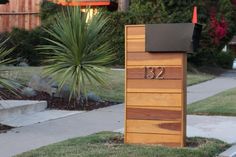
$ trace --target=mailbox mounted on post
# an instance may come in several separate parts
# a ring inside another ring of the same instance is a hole
[[[197,50],[201,32],[201,25],[189,23],[182,23],[180,24],[149,24],[145,25],[145,48],[146,52],[185,52],[189,53]]]
[[[188,24],[156,24],[150,25],[130,25],[126,26],[125,40],[126,56],[126,68],[125,107],[125,143],[150,144],[160,144],[168,146],[185,146],[186,128],[186,79],[187,53],[197,49],[199,41],[201,29],[201,25]]]

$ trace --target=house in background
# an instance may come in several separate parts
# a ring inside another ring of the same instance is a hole
[[[127,11],[129,4],[129,0],[47,0],[61,5],[68,6],[78,6],[85,7],[89,6],[94,8],[103,6],[102,7],[106,6],[109,10],[114,11],[118,10],[119,11]]]
[[[89,6],[91,7],[91,14],[92,14],[100,7],[107,7],[108,10],[113,11],[126,11],[128,8],[129,4],[129,0],[8,0],[4,0],[4,4],[0,4],[0,33],[3,32],[10,31],[15,27],[24,29],[29,30],[41,25],[40,16],[40,4],[45,1],[50,1],[59,4],[63,5],[76,6],[80,6],[85,8]]]
[[[89,6],[107,6],[111,4],[111,1],[109,0],[47,0],[61,5],[68,6],[80,6],[84,7]]]
[[[104,7],[111,11],[116,11],[118,8],[118,4],[115,2],[108,0],[46,0],[44,1],[49,1],[55,3],[59,5],[66,6],[80,6],[82,12],[88,12],[89,14],[89,18],[90,18],[95,14],[97,13],[99,8]]]

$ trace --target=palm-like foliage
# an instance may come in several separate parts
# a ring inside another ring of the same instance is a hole
[[[5,41],[0,43],[0,87],[3,88],[4,88],[10,91],[15,94],[16,94],[15,91],[19,85],[19,84],[15,82],[15,81],[8,77],[4,76],[4,74],[6,74],[10,72],[9,70],[5,70],[3,66],[6,64],[10,63],[14,60],[12,60],[8,58],[6,58],[12,51],[14,49],[6,49],[4,46],[4,45],[7,40]],[[0,95],[4,96],[4,93],[0,91]]]
[[[45,28],[52,38],[45,38],[51,43],[48,45],[41,45],[39,49],[49,52],[45,54],[49,57],[46,61],[48,65],[45,68],[45,73],[56,80],[59,84],[59,90],[66,84],[68,84],[71,90],[71,96],[74,95],[79,99],[81,94],[86,92],[86,83],[94,84],[105,84],[105,78],[106,70],[104,66],[108,64],[113,61],[114,57],[113,53],[113,49],[110,43],[109,39],[107,35],[111,30],[109,23],[109,19],[102,14],[103,13],[98,13],[91,18],[88,18],[91,16],[88,12],[82,13],[79,7],[70,7],[61,13],[56,15],[55,20],[55,24],[49,28]]]

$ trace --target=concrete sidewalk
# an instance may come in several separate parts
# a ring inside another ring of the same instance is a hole
[[[212,96],[229,89],[234,88],[236,87],[236,71],[232,71],[229,71],[223,74],[219,77],[212,80],[201,83],[196,85],[190,86],[187,89],[187,104],[190,104],[204,99]]]
[[[98,132],[103,131],[112,131],[123,127],[123,105],[118,105],[105,108],[79,114],[63,118],[42,123],[40,123],[24,127],[14,129],[4,134],[0,134],[0,156],[3,157],[10,157],[10,156],[34,149],[50,144],[71,138],[75,137],[84,136]]]
[[[95,110],[90,112],[86,112],[63,118],[49,121],[24,127],[14,129],[4,134],[0,134],[0,151],[1,157],[7,157],[44,146],[50,144],[71,138],[87,135],[102,131],[113,131],[124,127],[123,123],[124,107],[123,105],[117,105],[106,108]],[[200,84],[188,87],[188,103],[195,102],[216,94],[220,92],[231,88],[236,87],[236,81],[234,77],[235,75],[229,76],[222,76],[213,80]],[[211,135],[213,130],[219,130],[216,128],[209,130],[206,128],[202,128],[201,129],[202,125],[206,126],[211,126],[219,121],[221,121],[215,117],[212,117],[212,121],[208,121],[206,124],[205,118],[198,118],[190,117],[188,124],[188,129],[192,132],[188,132],[189,136],[194,130],[197,136],[199,131],[199,136],[202,135],[201,130],[207,134]],[[236,119],[231,119],[229,124],[223,117],[223,121],[220,125],[216,124],[215,126],[217,127],[221,126],[222,136],[224,136],[226,131],[230,130],[233,123],[236,124]],[[222,126],[223,123],[227,124],[224,126]],[[236,130],[231,130],[235,132]]]
[[[232,144],[236,143],[236,117],[213,116],[202,116],[188,115],[187,118],[187,136],[189,137],[193,137],[197,136],[199,137],[214,138],[219,139],[225,142]]]

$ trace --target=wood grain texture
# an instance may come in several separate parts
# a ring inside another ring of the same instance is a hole
[[[126,143],[135,144],[157,144],[167,146],[173,147],[177,147],[181,146],[181,136],[179,135],[175,135],[157,134],[149,134],[131,133],[127,133],[127,138]]]
[[[186,88],[186,53],[180,52],[157,52],[153,53],[145,52],[145,25],[137,26],[126,26],[125,41],[125,65],[126,69],[125,90],[125,143],[146,144],[162,144],[160,145],[179,147],[185,145],[186,129]],[[152,71],[148,71],[150,75],[144,77],[144,67],[165,67],[165,73],[160,77],[155,74],[153,78]],[[159,79],[152,79],[157,78]]]
[[[127,112],[126,113],[127,103],[127,86],[126,88],[127,84],[127,78],[126,80],[127,76],[127,73],[125,69],[125,71],[124,86],[125,86],[124,91],[124,142],[127,141],[127,122],[126,114]],[[127,41],[126,43],[127,39],[127,36],[128,26],[125,26],[125,43],[124,41],[125,46],[124,44],[125,48],[124,46],[125,52],[125,68],[126,70],[127,68]]]
[[[0,32],[2,32],[11,31],[13,27],[15,27],[25,29],[32,29],[40,25],[40,18],[39,13],[40,15],[40,3],[43,1],[41,0],[10,0],[8,4],[0,5]]]
[[[126,32],[127,39],[137,39],[135,38],[144,39],[145,37],[145,26],[143,25],[144,26],[131,27],[127,27],[127,34]]]
[[[160,68],[165,68],[164,69],[164,71],[163,76],[162,74],[164,80],[181,80],[183,77],[183,69],[180,67],[166,67],[164,66]],[[146,75],[146,73],[149,74],[147,73],[149,72],[145,72],[145,68],[144,66],[142,67],[135,67],[129,66],[127,69],[127,79],[145,79]],[[158,73],[162,70],[157,68],[159,68],[159,67],[154,66],[151,68],[155,68],[155,72]],[[148,67],[149,66],[145,67],[148,68]]]
[[[127,132],[134,133],[149,133],[154,134],[152,133],[165,134],[171,134],[180,135],[181,133],[181,121],[163,121],[145,120],[127,120]]]
[[[182,66],[183,62],[182,61],[184,57],[184,54],[182,53],[127,53],[127,65],[130,66],[166,66]]]
[[[143,39],[128,39],[126,43],[127,43],[127,52],[145,52],[145,40]]]
[[[182,124],[182,146],[183,148],[186,144],[186,128],[187,124],[186,120],[187,112],[187,105],[186,107],[187,101],[187,54],[184,55],[183,64],[183,77],[182,81],[183,81],[182,85],[183,90],[182,97]]]
[[[127,79],[127,92],[158,92],[181,93],[182,91],[182,80],[145,80],[139,79],[135,80],[131,79]]]
[[[182,94],[172,94],[166,93],[168,94],[162,93],[127,93],[127,102],[126,100],[127,107],[132,106],[143,106],[148,107],[146,106],[155,107],[182,107]]]
[[[177,121],[181,121],[182,119],[182,112],[178,110],[166,109],[154,109],[136,108],[128,108],[126,109],[127,115],[127,120],[155,120],[166,121],[170,121],[174,120]]]
[[[137,27],[127,27],[126,34],[126,44],[127,52],[144,52],[145,50],[145,27],[143,26],[139,26]]]

